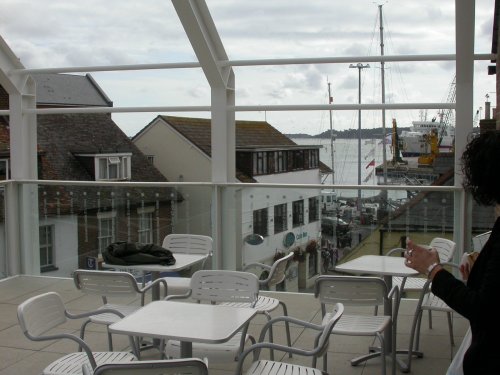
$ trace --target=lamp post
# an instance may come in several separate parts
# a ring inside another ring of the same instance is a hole
[[[361,186],[361,107],[358,111],[358,185]],[[361,73],[362,69],[371,67],[369,64],[356,63],[358,64],[349,64],[349,68],[358,68],[358,104],[361,104]],[[359,212],[361,213],[361,189],[358,189],[358,198],[357,207]]]

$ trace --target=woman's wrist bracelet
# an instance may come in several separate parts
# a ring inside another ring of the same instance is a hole
[[[441,264],[437,262],[435,262],[428,267],[428,271],[427,276],[430,280],[431,279],[434,277],[431,277],[438,266],[439,266],[440,270],[442,268]]]

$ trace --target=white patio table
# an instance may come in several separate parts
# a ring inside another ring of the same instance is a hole
[[[102,263],[102,267],[108,269],[112,268],[114,269],[133,270],[145,272],[151,272],[151,277],[153,281],[159,278],[162,272],[175,272],[183,270],[203,261],[206,257],[206,255],[197,254],[173,253],[176,260],[175,264],[171,265],[151,264],[129,265],[119,265],[106,263]],[[160,293],[159,286],[155,286],[152,291],[152,300],[160,300]]]
[[[140,337],[150,337],[155,339],[176,340],[181,341],[181,358],[187,358],[192,357],[192,342],[211,343],[219,343],[226,342],[240,330],[251,319],[255,316],[257,310],[252,308],[169,301],[154,301],[108,327],[110,332]]]
[[[357,275],[373,275],[382,276],[389,290],[392,290],[392,276],[408,277],[420,275],[413,269],[408,267],[404,264],[405,258],[392,256],[364,255],[336,266],[334,270]],[[392,328],[389,324],[385,339],[386,353],[390,354],[392,350]],[[392,315],[392,300],[388,299],[384,306],[384,314]],[[377,355],[377,353],[372,353],[357,359],[358,363],[362,362]],[[403,361],[398,360],[399,366],[404,370],[408,368]],[[397,350],[397,354],[407,354],[409,350]]]

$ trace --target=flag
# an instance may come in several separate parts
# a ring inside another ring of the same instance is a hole
[[[372,166],[375,166],[375,160],[374,158],[371,162],[370,160],[370,163],[368,163],[365,169],[367,169]]]

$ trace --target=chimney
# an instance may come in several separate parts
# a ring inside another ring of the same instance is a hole
[[[485,104],[485,119],[489,120],[490,118],[491,111],[490,106],[491,103],[488,101],[486,101]]]

